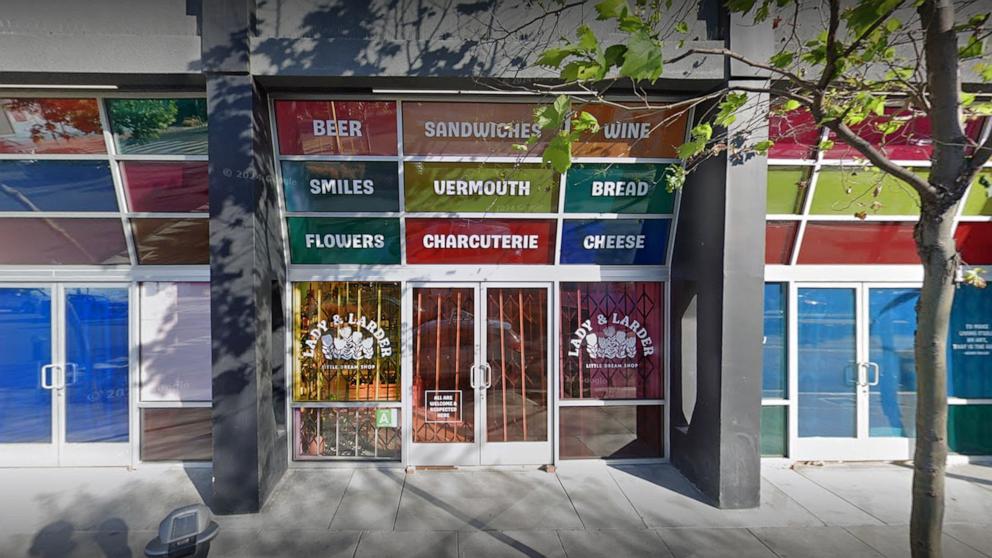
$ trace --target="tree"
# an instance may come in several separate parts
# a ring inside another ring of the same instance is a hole
[[[953,217],[968,188],[992,154],[992,137],[981,141],[964,133],[967,121],[992,114],[992,103],[978,101],[975,94],[962,91],[961,68],[966,62],[982,81],[992,81],[992,67],[984,47],[992,26],[986,4],[964,0],[832,0],[725,0],[726,9],[763,24],[788,31],[769,60],[756,60],[727,48],[686,48],[689,26],[664,14],[686,12],[672,7],[672,0],[639,0],[632,6],[625,0],[602,0],[595,5],[598,20],[614,23],[622,40],[606,46],[588,25],[578,27],[575,40],[566,40],[542,53],[537,63],[557,70],[563,84],[546,88],[581,89],[539,109],[535,120],[553,135],[543,152],[544,161],[562,172],[571,165],[571,144],[584,133],[598,129],[595,117],[571,108],[571,97],[604,101],[606,93],[618,85],[628,85],[641,99],[628,108],[643,111],[685,111],[696,107],[701,114],[678,153],[684,161],[670,176],[671,187],[681,187],[687,174],[704,159],[725,152],[732,158],[766,154],[772,143],[764,138],[754,142],[745,131],[728,138],[726,130],[750,103],[769,102],[768,110],[789,114],[805,111],[832,136],[822,140],[819,149],[830,149],[835,141],[844,142],[879,171],[908,185],[919,197],[920,215],[913,232],[924,276],[917,309],[915,360],[917,379],[916,437],[910,540],[913,556],[940,556],[947,440],[947,341],[955,279],[962,264],[952,235]],[[767,80],[757,86],[728,87],[664,106],[652,103],[640,86],[662,77],[665,65],[693,56],[713,56],[742,63],[768,74]],[[919,175],[895,161],[886,150],[886,143],[901,134],[914,134],[910,124],[920,117],[929,118],[932,146],[930,176]],[[665,60],[663,42],[677,39],[679,54]],[[965,281],[984,288],[980,271],[967,270]],[[877,201],[855,214],[862,218],[881,203]],[[878,197],[881,183],[871,192],[856,192],[852,195]]]

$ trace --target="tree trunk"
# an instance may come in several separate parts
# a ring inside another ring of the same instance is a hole
[[[916,428],[911,523],[911,549],[913,558],[941,557],[941,537],[944,512],[945,474],[947,451],[947,344],[950,316],[955,287],[954,282],[958,264],[958,257],[952,231],[957,203],[951,203],[949,208],[939,201],[928,200],[923,203],[920,220],[915,229],[917,247],[924,269],[924,278],[917,309],[917,323],[915,339],[915,358],[917,385]]]

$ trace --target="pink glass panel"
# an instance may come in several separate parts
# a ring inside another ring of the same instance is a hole
[[[25,265],[71,264],[88,265],[111,264],[129,264],[129,259],[120,219],[78,218],[9,218],[0,220],[0,264]]]
[[[968,264],[992,264],[992,222],[967,222],[959,223],[955,236],[962,259]]]
[[[861,123],[852,127],[853,131],[873,145],[880,146],[889,157],[899,160],[928,160],[932,154],[931,124],[927,116],[910,117],[910,111],[895,109],[888,109],[885,117],[873,116],[868,118]],[[862,154],[852,147],[838,140],[834,133],[830,131],[829,138],[836,142],[833,148],[827,151],[824,156],[829,159],[865,158]],[[906,117],[910,120],[897,131],[886,136],[876,128],[879,123],[887,121],[894,117]],[[967,136],[974,139],[979,136],[984,120],[976,119],[966,122],[965,129]]]
[[[919,264],[913,237],[913,222],[809,222],[806,226],[798,260],[798,264]]]
[[[0,99],[0,153],[35,154],[101,154],[107,152],[96,99],[55,99],[17,98],[13,99]]]
[[[790,263],[790,259],[798,226],[798,222],[794,221],[773,222],[766,223],[765,264],[786,264]]]
[[[127,162],[122,165],[131,210],[138,212],[177,212],[192,211],[205,212],[208,208],[208,162]]]
[[[819,142],[820,132],[813,117],[807,110],[796,110],[785,114],[773,114],[769,116],[769,139],[775,143],[767,155],[771,158],[794,159],[809,159],[814,158],[813,150]]]

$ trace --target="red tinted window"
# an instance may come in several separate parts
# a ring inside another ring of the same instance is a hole
[[[530,220],[496,219],[477,220],[465,219],[406,219],[407,262],[413,264],[553,264],[555,225],[554,220]]]
[[[96,99],[52,99],[18,98],[14,99],[0,99],[0,153],[35,154],[98,154],[107,152]]]
[[[806,226],[798,260],[798,264],[919,264],[913,237],[913,223],[907,222],[809,222]]]
[[[780,222],[767,222],[766,228],[765,264],[789,264],[796,233],[798,226],[798,222],[794,221],[784,221]]]
[[[804,110],[796,110],[783,114],[771,114],[769,118],[769,139],[775,143],[767,155],[771,158],[794,159],[810,159],[815,158],[814,149],[819,142],[820,136],[820,130],[817,126],[812,114]]]
[[[82,218],[0,218],[0,264],[26,265],[73,264],[85,265],[128,264],[129,259],[120,219]]]
[[[992,264],[992,222],[967,222],[959,224],[955,236],[962,259],[968,264]]]
[[[276,101],[275,106],[280,152],[287,155],[325,154],[356,155],[396,155],[397,148],[396,106],[395,102],[367,101]]]
[[[909,110],[887,109],[884,117],[872,116],[852,127],[853,131],[873,145],[882,147],[883,151],[890,157],[897,160],[928,160],[932,152],[931,125],[929,118],[925,116],[913,116]],[[865,158],[862,154],[852,147],[838,140],[833,132],[830,132],[830,139],[836,141],[835,146],[825,153],[825,158],[836,159]],[[878,124],[888,121],[893,118],[909,119],[899,130],[887,136],[877,129]],[[975,139],[980,133],[983,121],[975,119],[966,123],[965,130],[968,137]]]
[[[131,210],[138,212],[165,212],[204,211],[208,210],[208,164],[204,162],[127,162],[122,165]]]

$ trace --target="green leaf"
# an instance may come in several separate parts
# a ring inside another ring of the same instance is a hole
[[[766,155],[770,148],[773,147],[774,143],[772,140],[764,140],[758,142],[753,145],[753,150],[762,155]]]
[[[631,34],[623,66],[619,69],[621,75],[637,80],[646,80],[653,82],[661,75],[663,67],[662,50],[660,42],[654,39],[644,29]]]
[[[982,81],[987,82],[992,81],[992,64],[982,62],[975,65],[973,69],[977,73],[981,76]]]
[[[726,127],[733,123],[736,119],[736,114],[747,101],[747,93],[729,93],[718,103],[719,111],[714,119],[714,123],[720,126]]]
[[[976,103],[969,107],[969,112],[980,115],[987,116],[992,115],[992,103],[986,103]]]
[[[605,52],[604,59],[605,65],[608,67],[618,66],[622,65],[627,49],[626,45],[620,44],[615,44],[607,48]]]
[[[682,144],[677,149],[678,158],[685,160],[689,160],[702,152],[705,147],[705,142],[696,140],[692,140]]]
[[[709,123],[704,122],[694,127],[690,133],[694,140],[701,140],[704,142],[708,141],[712,138],[713,128]]]
[[[674,28],[676,32],[685,34],[689,32],[689,28],[688,24],[684,21],[679,21]]]
[[[588,25],[583,24],[579,26],[576,32],[576,35],[579,40],[578,46],[585,51],[595,51],[598,46],[598,40],[596,36]]]
[[[964,283],[977,288],[983,289],[987,287],[987,282],[982,275],[985,271],[981,268],[972,268],[964,270],[962,278]]]
[[[596,117],[589,113],[582,110],[571,122],[571,130],[580,133],[595,133],[599,131],[600,126]]]
[[[666,183],[666,192],[671,193],[682,188],[686,180],[687,172],[684,166],[676,164],[668,166],[665,173]]]
[[[598,20],[605,20],[619,18],[623,12],[627,11],[628,9],[626,0],[603,0],[595,5]]]
[[[979,40],[974,36],[970,36],[967,44],[959,50],[959,54],[960,58],[964,59],[977,58],[982,56],[984,51],[984,40]]]
[[[771,56],[770,61],[771,65],[776,68],[785,68],[792,64],[795,56],[794,52],[783,51]]]
[[[538,58],[536,62],[538,65],[556,68],[569,56],[575,53],[574,46],[569,45],[565,47],[551,48],[544,51]]]
[[[731,12],[735,13],[746,14],[754,7],[756,0],[728,0],[725,4],[727,9]]]
[[[794,99],[788,99],[782,103],[781,108],[782,112],[790,112],[800,108],[801,105],[800,102]]]
[[[819,142],[818,149],[821,151],[828,151],[835,146],[834,140],[824,139]]]
[[[960,97],[960,102],[962,106],[967,107],[973,104],[976,99],[976,94],[965,92],[961,92]]]
[[[552,138],[545,150],[542,156],[542,160],[545,164],[549,164],[559,173],[565,173],[571,165],[571,141],[567,134],[562,133]]]
[[[632,33],[638,31],[645,31],[649,30],[648,25],[639,17],[635,15],[624,15],[619,18],[618,23],[618,28],[622,31]]]

